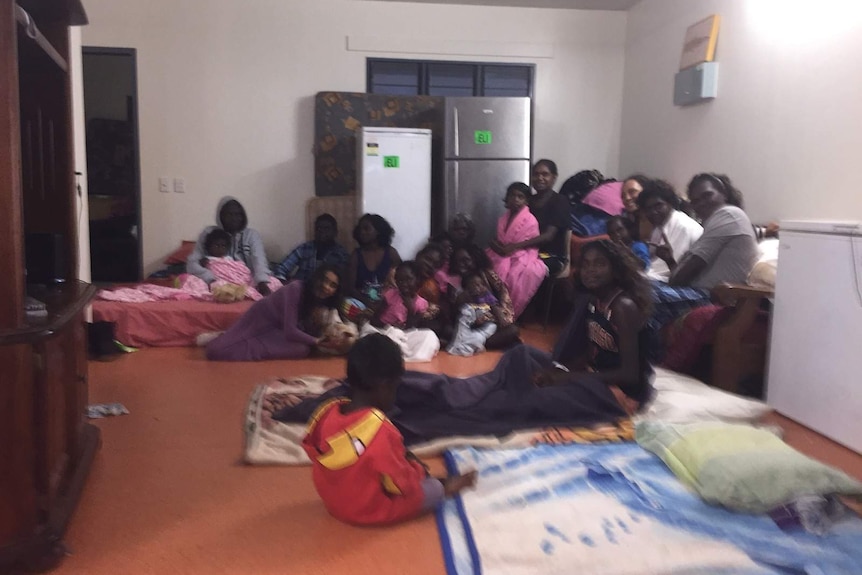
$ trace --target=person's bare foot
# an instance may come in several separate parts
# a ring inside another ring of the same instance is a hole
[[[637,412],[639,405],[636,401],[629,397],[618,387],[614,385],[610,385],[609,388],[615,398],[625,411],[629,417],[634,416]]]
[[[456,476],[452,476],[442,480],[445,495],[448,497],[455,495],[466,489],[474,487],[478,478],[478,474],[475,470],[465,474]]]
[[[195,342],[198,347],[205,347],[209,343],[224,333],[223,331],[215,331],[211,332],[204,332],[200,334],[196,337]]]

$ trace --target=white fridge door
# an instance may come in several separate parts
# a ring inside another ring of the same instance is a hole
[[[363,128],[362,135],[358,140],[359,174],[357,207],[359,214],[374,213],[381,215],[391,224],[395,231],[393,245],[404,260],[412,259],[418,250],[426,244],[431,234],[431,130],[387,128]]]
[[[862,304],[862,237],[829,233],[817,233],[812,225],[806,231],[787,229],[782,222],[775,302],[773,314],[766,402],[780,412],[858,452],[862,452]]]

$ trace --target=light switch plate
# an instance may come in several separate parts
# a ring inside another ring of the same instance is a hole
[[[159,191],[163,193],[169,193],[170,189],[169,178],[165,177],[159,177]]]
[[[174,193],[185,193],[185,182],[184,178],[179,177],[174,179]]]

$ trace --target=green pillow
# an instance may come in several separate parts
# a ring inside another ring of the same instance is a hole
[[[843,473],[805,456],[790,447],[771,432],[745,425],[711,422],[677,425],[654,422],[642,422],[636,426],[636,440],[643,447],[658,455],[681,480],[696,490],[705,501],[739,511],[761,513],[790,502],[800,496],[834,494],[862,496],[862,484]]]

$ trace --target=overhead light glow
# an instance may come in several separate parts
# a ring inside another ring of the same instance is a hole
[[[765,40],[779,45],[807,47],[829,42],[852,31],[862,32],[862,0],[746,0],[746,9],[750,24]]]

